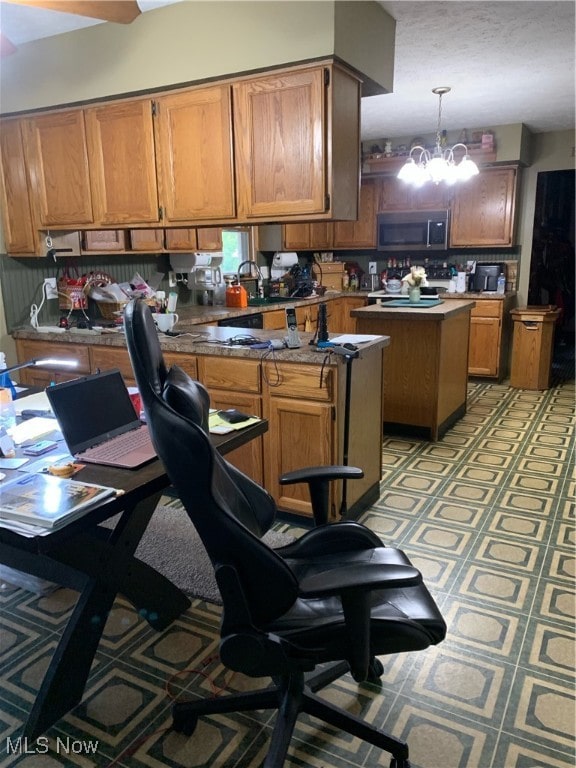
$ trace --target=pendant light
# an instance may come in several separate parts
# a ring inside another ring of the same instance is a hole
[[[438,87],[431,90],[439,97],[438,118],[435,147],[432,153],[427,149],[421,146],[413,147],[405,164],[398,173],[398,178],[416,187],[421,186],[427,182],[453,184],[457,182],[464,181],[479,173],[477,165],[469,158],[467,145],[459,142],[450,148],[442,148],[441,140],[442,97],[452,89],[448,87]],[[457,164],[454,157],[454,151],[460,148],[464,150],[464,157]]]

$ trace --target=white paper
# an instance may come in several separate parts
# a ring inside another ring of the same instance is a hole
[[[17,415],[21,414],[23,410],[31,410],[52,411],[51,406],[45,391],[25,396],[14,401],[15,410]]]
[[[350,343],[355,344],[359,344],[378,340],[384,337],[380,335],[356,334],[344,334],[337,337],[332,337],[328,340],[334,343],[341,344]]]
[[[18,424],[8,431],[15,443],[19,445],[29,440],[34,440],[59,429],[58,423],[54,418],[35,417]]]

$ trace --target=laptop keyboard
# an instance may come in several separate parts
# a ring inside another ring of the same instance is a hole
[[[86,450],[82,455],[93,460],[99,460],[114,461],[145,446],[149,445],[149,436],[146,427],[141,427],[118,436],[107,442]]]

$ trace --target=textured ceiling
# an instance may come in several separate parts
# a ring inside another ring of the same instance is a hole
[[[394,93],[362,99],[362,133],[364,140],[436,132],[439,98],[431,93],[432,87],[450,86],[453,90],[442,99],[443,127],[449,130],[468,128],[489,128],[496,125],[523,123],[533,132],[574,129],[575,119],[575,3],[571,0],[556,2],[507,1],[481,2],[459,0],[451,2],[414,2],[402,0],[380,3],[397,22]]]
[[[573,0],[561,0],[553,2],[452,0],[447,2],[399,0],[384,1],[380,4],[397,20],[394,93],[362,100],[362,136],[364,140],[402,136],[413,136],[436,131],[438,98],[430,92],[435,86],[450,86],[453,90],[443,98],[443,127],[450,131],[524,122],[532,132],[575,129],[575,4]],[[70,14],[26,8],[0,2],[0,27],[3,33],[16,44],[75,30],[99,22]],[[139,0],[140,9],[147,10],[179,0]]]

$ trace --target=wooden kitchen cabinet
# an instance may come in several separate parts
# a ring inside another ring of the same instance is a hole
[[[22,132],[21,119],[5,119],[0,122],[0,196],[3,219],[3,234],[6,252],[12,255],[36,255],[36,239],[34,230],[28,184],[26,161]]]
[[[360,84],[356,78],[335,64],[282,71],[233,83],[238,215],[240,219],[259,220],[302,215],[323,219],[356,219],[358,211],[357,181],[359,177],[359,106]]]
[[[215,85],[207,88],[200,88],[161,97],[156,100],[156,113],[155,124],[158,158],[158,175],[161,203],[163,207],[164,221],[168,223],[234,219],[236,215],[234,185],[231,91],[230,85]]]
[[[296,223],[283,225],[283,246],[285,250],[292,251],[308,250],[317,251],[323,251],[337,249],[376,248],[376,186],[371,179],[362,183],[360,189],[359,218],[354,221]]]
[[[419,188],[415,188],[398,178],[396,174],[387,174],[379,177],[375,180],[376,192],[375,192],[377,212],[417,210],[445,210],[449,208],[450,200],[450,192],[445,185],[426,184]]]
[[[515,166],[483,168],[479,174],[453,190],[452,213],[450,232],[450,247],[501,247],[514,245],[515,211],[518,171]]]
[[[286,224],[283,228],[283,248],[288,251],[311,250],[327,250],[332,248],[333,244],[333,225],[329,222],[316,222],[312,223],[304,223]]]
[[[164,249],[164,229],[132,229],[130,232],[130,246],[131,250],[139,251],[158,252]]]
[[[515,306],[515,296],[508,296],[503,300],[479,299],[471,314],[470,338],[469,347],[468,372],[470,376],[486,377],[493,378],[499,381],[507,375],[509,367],[512,326],[510,311]]]
[[[197,248],[199,252],[212,251],[222,251],[223,246],[222,235],[222,227],[199,227],[197,230]]]
[[[148,100],[135,100],[112,104],[108,104],[84,110],[94,214],[95,221],[102,225],[141,224],[159,222],[159,208],[156,171],[152,102]]]
[[[333,226],[334,230],[333,247],[350,249],[359,248],[376,248],[375,187],[373,181],[366,181],[361,184],[360,190],[359,217],[357,221],[343,222],[335,222]]]
[[[88,346],[77,345],[39,340],[17,339],[15,343],[18,362],[23,362],[33,359],[44,359],[75,360],[77,364],[76,368],[59,367],[52,365],[37,365],[18,371],[18,379],[21,384],[29,386],[36,386],[44,388],[54,382],[69,380],[90,373],[90,355]]]
[[[257,360],[231,360],[227,358],[198,356],[198,378],[210,392],[211,407],[219,409],[235,408],[250,415],[262,416],[260,368]],[[254,440],[230,453],[226,458],[239,469],[261,485],[264,481],[262,436]]]
[[[222,227],[206,227],[204,228],[169,228],[165,230],[165,247],[168,252],[183,250],[187,252],[194,251],[206,252],[207,251],[221,251],[223,246],[222,239]]]
[[[37,209],[38,223],[41,227],[56,227],[67,228],[94,223],[86,135],[83,110],[78,109],[56,112],[29,118],[24,121],[26,157],[29,165],[30,187],[33,197],[32,205]]]
[[[357,333],[356,326],[356,318],[351,315],[351,311],[366,305],[366,299],[361,296],[351,296],[347,297],[343,297],[338,300],[341,304],[341,318],[339,328],[337,329],[340,333],[347,334],[353,334]]]

